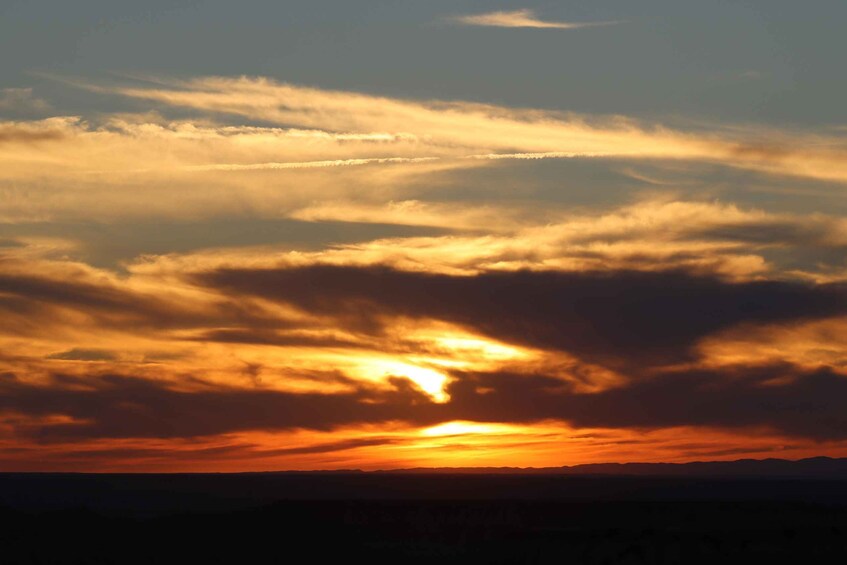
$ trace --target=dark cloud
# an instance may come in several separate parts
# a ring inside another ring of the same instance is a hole
[[[45,443],[94,438],[189,438],[249,430],[332,429],[342,426],[397,421],[424,426],[452,420],[528,423],[556,419],[577,427],[651,429],[675,426],[730,428],[769,428],[785,435],[823,440],[847,438],[847,377],[831,369],[810,370],[790,365],[746,366],[717,370],[668,370],[667,363],[696,361],[692,347],[706,335],[747,322],[788,323],[846,313],[845,286],[803,284],[777,281],[733,282],[681,272],[518,272],[452,276],[372,268],[316,266],[273,270],[221,270],[197,276],[195,282],[220,291],[226,300],[209,313],[186,313],[157,299],[90,282],[0,275],[0,298],[30,305],[49,303],[90,311],[151,325],[194,324],[204,340],[336,347],[350,345],[332,340],[299,340],[289,323],[251,313],[250,301],[257,297],[289,304],[324,319],[328,327],[342,326],[378,341],[395,316],[439,319],[459,324],[510,343],[566,351],[584,360],[616,367],[626,380],[618,387],[588,394],[570,382],[547,374],[454,372],[447,386],[450,401],[438,405],[406,379],[392,379],[393,388],[375,388],[331,369],[292,376],[322,383],[343,385],[330,394],[285,392],[257,387],[251,389],[214,387],[184,375],[176,386],[125,375],[54,376],[38,386],[11,374],[0,378],[0,411],[23,415],[17,434]],[[105,358],[96,347],[80,347],[51,356],[63,359]],[[245,372],[256,380],[273,377],[261,365],[246,365]],[[71,417],[73,424],[47,418],[57,415]]]
[[[44,441],[63,441],[71,439],[141,437],[170,438],[205,436],[245,430],[275,430],[297,428],[328,430],[345,424],[405,419],[414,405],[430,402],[427,397],[404,381],[397,381],[395,390],[382,391],[360,388],[352,392],[339,394],[291,393],[262,389],[236,389],[218,388],[187,392],[170,389],[160,383],[119,375],[85,378],[55,374],[49,386],[28,385],[16,380],[0,381],[0,411],[12,411],[35,417],[63,414],[79,421],[71,424],[45,424],[29,430],[33,439]]]
[[[263,345],[288,346],[319,347],[360,348],[362,344],[348,340],[330,337],[314,336],[265,330],[261,329],[243,328],[239,329],[229,329],[209,330],[190,339],[194,341],[209,341],[223,343],[237,343]]]
[[[113,465],[130,465],[134,473],[140,470],[161,469],[160,465],[171,465],[180,461],[203,462],[218,462],[224,460],[252,461],[284,456],[334,453],[358,448],[399,443],[400,439],[387,437],[358,438],[329,442],[299,445],[274,449],[266,449],[256,444],[240,442],[209,446],[202,440],[196,443],[182,442],[177,446],[156,447],[134,446],[102,448],[46,450],[44,445],[35,444],[25,447],[5,447],[0,455],[0,463],[6,468],[12,469],[29,459],[65,472],[90,470],[91,463],[107,463]]]
[[[82,272],[70,271],[62,274],[61,278],[35,274],[0,273],[0,293],[9,295],[2,306],[15,307],[19,310],[35,312],[47,305],[75,308],[91,314],[100,312],[140,318],[160,317],[164,319],[176,317],[173,309],[149,296],[143,296],[121,287],[104,282],[87,280]]]
[[[652,429],[676,426],[699,426],[725,428],[767,427],[788,435],[822,440],[847,438],[847,376],[825,369],[810,372],[788,365],[757,367],[738,367],[719,372],[700,370],[672,372],[646,379],[634,380],[624,386],[597,393],[576,393],[558,379],[549,377],[491,373],[462,376],[450,385],[451,409],[464,418],[479,421],[531,422],[547,419],[563,420],[576,427],[634,428]],[[777,379],[788,379],[787,383],[776,384]]]
[[[752,245],[762,257],[786,270],[796,269],[821,272],[828,268],[841,268],[847,255],[847,245],[837,237],[833,237],[840,229],[834,220],[821,217],[814,221],[807,219],[802,222],[792,219],[774,219],[756,222],[730,222],[689,231],[684,237],[688,239],[714,241],[725,241]]]
[[[193,459],[218,459],[223,456],[241,459],[254,459],[289,455],[330,453],[359,448],[397,443],[400,439],[385,437],[373,437],[371,438],[355,438],[329,442],[317,443],[272,449],[266,449],[252,443],[238,443],[208,447],[186,445],[176,450],[172,448],[128,447],[81,449],[68,450],[55,454],[61,460],[87,459],[104,460],[150,458],[169,460],[179,457]]]
[[[0,381],[0,411],[12,411],[31,418],[19,431],[31,439],[43,442],[61,442],[73,439],[108,438],[187,438],[250,430],[279,430],[299,428],[329,430],[342,426],[399,421],[420,426],[455,420],[518,423],[558,420],[576,427],[626,429],[656,429],[679,426],[739,429],[766,429],[789,436],[821,440],[847,439],[847,376],[825,369],[810,371],[787,365],[740,367],[720,372],[698,370],[667,372],[598,393],[581,393],[562,380],[547,376],[503,373],[457,373],[448,386],[449,402],[437,405],[407,381],[395,378],[393,390],[361,388],[338,394],[292,393],[271,390],[208,388],[192,392],[170,389],[161,383],[115,375],[87,379],[56,374],[50,386],[38,386],[11,379]],[[60,414],[74,418],[76,423],[33,423],[33,419]],[[327,446],[311,448],[283,448],[278,454],[327,451]]]
[[[117,358],[114,354],[106,350],[92,349],[75,348],[70,350],[52,354],[46,357],[47,359],[64,360],[95,361],[112,361]]]
[[[242,459],[249,451],[250,445],[238,444],[210,447],[185,447],[178,451],[168,448],[127,447],[115,448],[78,450],[74,449],[55,453],[54,457],[61,460],[104,460],[149,458],[172,459],[177,455],[189,456],[193,459],[211,458],[215,459],[224,456],[237,456]]]
[[[784,452],[788,446],[758,445],[753,445],[746,447],[715,449],[700,448],[687,450],[684,446],[673,446],[676,448],[686,450],[681,452],[682,455],[688,457],[719,457],[749,455],[754,453],[761,454],[779,454]]]
[[[838,284],[818,285],[781,281],[734,282],[680,271],[544,272],[521,271],[455,276],[400,271],[382,267],[311,266],[298,268],[255,270],[224,269],[194,276],[193,282],[220,291],[221,298],[201,309],[123,287],[116,283],[67,274],[61,278],[42,275],[0,274],[0,309],[26,321],[9,332],[44,331],[39,324],[58,318],[56,308],[71,308],[85,313],[101,327],[162,329],[177,328],[197,330],[191,340],[317,347],[360,347],[362,343],[325,335],[299,333],[304,329],[347,329],[369,342],[390,330],[393,317],[431,318],[458,324],[502,341],[544,349],[565,351],[583,360],[635,374],[643,367],[693,360],[695,344],[705,336],[744,323],[784,323],[842,315],[847,311],[847,287]],[[255,297],[286,303],[318,317],[312,320],[284,319],[256,304]]]
[[[433,318],[460,324],[508,342],[548,349],[563,350],[590,361],[632,370],[637,365],[677,362],[690,359],[692,346],[702,337],[744,322],[782,322],[839,315],[847,311],[847,289],[842,285],[810,285],[790,282],[762,281],[737,283],[681,272],[520,272],[486,273],[473,276],[452,276],[398,271],[386,268],[315,266],[300,268],[269,270],[221,270],[200,276],[199,282],[229,293],[263,297],[287,303],[312,313],[335,318],[339,324],[360,332],[377,333],[383,330],[387,315]]]
[[[787,220],[771,219],[767,221],[751,222],[726,222],[688,231],[685,236],[694,239],[699,239],[741,242],[759,245],[799,245],[816,247],[821,246],[826,246],[828,240],[832,235],[833,227],[832,222],[813,223],[808,221],[801,223],[797,221]]]
[[[356,438],[332,442],[328,442],[302,446],[258,451],[255,455],[268,456],[328,453],[352,449],[382,445],[387,445],[401,442],[402,440],[393,438],[379,437],[373,438]]]
[[[0,261],[0,317],[5,312],[16,314],[29,322],[31,327],[12,327],[3,329],[11,333],[33,331],[43,333],[43,325],[62,319],[60,309],[74,309],[93,319],[99,327],[126,329],[211,328],[223,326],[249,328],[253,331],[288,328],[303,328],[304,322],[293,323],[275,316],[268,315],[249,301],[224,299],[200,309],[150,293],[138,292],[117,282],[98,279],[83,271],[70,269],[59,274],[2,272],[3,265]]]

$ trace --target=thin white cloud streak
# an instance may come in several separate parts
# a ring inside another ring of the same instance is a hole
[[[591,158],[614,157],[616,154],[599,152],[586,153],[582,152],[541,152],[539,153],[495,153],[472,155],[467,156],[468,159],[489,160],[529,160],[552,159],[568,159]]]
[[[444,159],[440,157],[387,157],[383,158],[371,158],[298,162],[276,162],[245,164],[213,164],[182,167],[182,170],[195,171],[244,171],[267,170],[302,169],[353,166],[376,164],[401,164],[430,162]],[[458,159],[487,160],[527,160],[593,158],[612,156],[607,154],[597,153],[582,153],[548,152],[540,153],[482,154],[459,157]],[[151,169],[140,169],[136,172],[146,172]]]
[[[457,157],[472,154],[568,154],[599,155],[622,158],[701,161],[770,174],[847,182],[847,140],[841,137],[755,127],[741,128],[717,127],[712,131],[687,132],[653,124],[644,124],[620,116],[603,119],[552,111],[511,108],[465,102],[413,101],[346,92],[301,87],[260,78],[205,77],[186,81],[161,82],[149,87],[90,87],[94,90],[154,101],[167,105],[242,116],[251,119],[334,132],[388,132],[414,136],[419,155],[434,156],[435,151]]]
[[[513,231],[525,226],[529,222],[528,217],[537,222],[543,221],[549,211],[526,206],[520,208],[490,205],[478,205],[468,206],[455,203],[427,202],[416,200],[389,201],[385,204],[373,204],[351,201],[332,201],[316,203],[294,211],[289,214],[290,218],[311,222],[334,221],[435,227],[457,230],[481,231],[480,226],[485,226],[482,231],[495,233]]]
[[[184,170],[208,171],[242,171],[265,170],[300,169],[319,168],[376,164],[420,163],[437,160],[437,157],[406,158],[402,157],[390,157],[386,158],[373,158],[317,161],[307,162],[276,162],[249,164],[216,164],[185,167]]]
[[[584,22],[565,22],[545,21],[538,18],[532,9],[521,9],[509,11],[498,11],[481,14],[455,16],[449,19],[455,23],[464,25],[475,26],[514,28],[557,29],[578,29],[582,28],[615,25],[624,22],[618,21]]]

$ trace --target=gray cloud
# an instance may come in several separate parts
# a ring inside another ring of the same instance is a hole
[[[437,405],[402,379],[393,380],[393,390],[360,388],[345,394],[302,394],[256,389],[211,389],[188,392],[169,389],[163,384],[122,375],[83,378],[55,375],[50,387],[27,384],[9,377],[0,379],[0,410],[13,410],[34,418],[60,414],[74,418],[77,422],[30,424],[20,432],[37,441],[50,442],[97,438],[187,438],[250,430],[271,431],[298,428],[328,430],[349,425],[403,421],[413,425],[428,425],[455,420],[518,423],[559,420],[576,427],[648,429],[682,426],[740,429],[768,429],[789,436],[819,441],[847,439],[847,377],[828,369],[809,370],[786,365],[740,366],[720,372],[694,369],[655,374],[597,393],[577,392],[571,385],[551,376],[502,373],[455,373],[447,389],[451,401]],[[373,444],[368,440],[360,445],[338,444],[279,450],[278,454],[313,453]]]
[[[299,268],[255,270],[221,270],[198,276],[198,282],[230,293],[257,296],[287,303],[306,311],[335,318],[339,324],[363,333],[380,333],[385,315],[439,319],[463,325],[504,341],[546,349],[562,350],[586,360],[627,369],[639,366],[691,360],[693,346],[704,336],[746,322],[783,322],[828,317],[847,312],[847,289],[842,285],[816,285],[771,281],[734,283],[678,271],[664,272],[490,272],[467,277],[406,272],[378,267],[368,268],[321,266]]]

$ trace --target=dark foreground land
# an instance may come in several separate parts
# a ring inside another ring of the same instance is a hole
[[[847,556],[847,480],[836,478],[673,477],[458,474],[285,473],[230,475],[96,475],[0,474],[0,563],[184,563],[421,563],[844,563]]]

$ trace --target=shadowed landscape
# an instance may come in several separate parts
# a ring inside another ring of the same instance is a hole
[[[651,465],[600,465],[553,469],[438,469],[383,472],[340,471],[221,474],[0,474],[0,541],[4,548],[4,563],[287,563],[297,554],[320,563],[361,559],[375,563],[563,563],[713,563],[715,559],[733,563],[821,561],[847,557],[847,460],[820,458],[795,462],[780,460]]]

